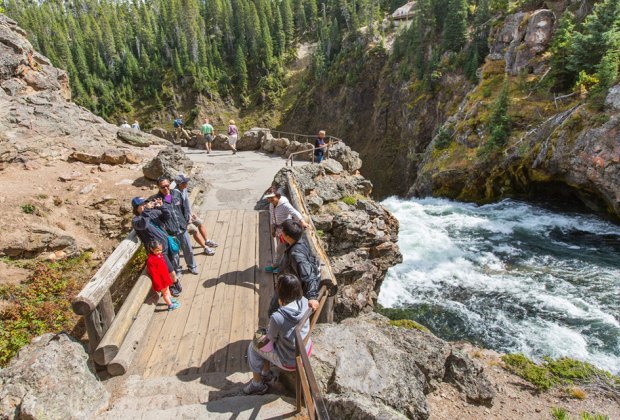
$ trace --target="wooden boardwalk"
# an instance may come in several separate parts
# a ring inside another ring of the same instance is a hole
[[[246,352],[253,334],[259,324],[266,326],[268,320],[267,310],[273,291],[273,275],[262,272],[262,266],[271,260],[271,241],[268,212],[248,210],[222,210],[207,212],[204,218],[209,236],[220,244],[214,256],[206,256],[199,247],[194,248],[200,275],[184,274],[182,280],[183,292],[179,298],[182,307],[169,313],[161,299],[143,340],[140,345],[129,373],[149,377],[189,375],[199,375],[209,372],[231,373],[248,371]]]

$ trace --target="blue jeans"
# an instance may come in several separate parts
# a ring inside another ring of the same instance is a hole
[[[315,152],[315,159],[316,163],[321,163],[321,162],[323,159],[324,155],[324,151],[320,150]]]
[[[197,268],[190,240],[190,237],[187,231],[186,231],[176,236],[179,242],[183,255],[185,261],[189,270],[196,270]],[[182,272],[181,271],[180,258],[178,253],[175,257],[177,262],[175,265],[178,273]]]

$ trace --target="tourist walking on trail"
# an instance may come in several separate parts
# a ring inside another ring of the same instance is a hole
[[[216,248],[220,244],[208,239],[206,227],[202,220],[197,217],[191,210],[191,206],[189,198],[188,187],[189,178],[181,174],[175,178],[177,189],[181,192],[181,196],[184,202],[183,208],[185,220],[186,220],[188,233],[192,235],[197,243],[204,249],[206,255],[214,255],[215,251],[211,248]]]
[[[256,339],[251,342],[248,349],[248,364],[253,374],[253,378],[250,383],[243,388],[244,394],[263,394],[267,392],[269,382],[273,379],[270,369],[272,364],[284,370],[293,371],[296,365],[295,328],[304,316],[308,309],[308,300],[304,297],[300,281],[294,275],[282,275],[278,277],[277,288],[279,308],[271,314],[265,338],[260,341]],[[310,330],[310,323],[307,319],[301,330],[301,337],[304,341]],[[312,350],[312,342],[310,338],[306,346],[306,352],[309,356]]]
[[[172,256],[172,252],[169,248],[168,241],[168,235],[165,230],[165,222],[172,217],[169,207],[164,207],[161,199],[156,199],[149,201],[141,197],[134,197],[131,202],[134,215],[132,222],[132,226],[138,236],[146,249],[148,249],[149,244],[154,241],[159,242],[162,246],[162,255],[166,264],[167,269],[173,283],[176,283],[176,272]],[[179,291],[174,288],[171,291],[174,296],[178,295]]]
[[[286,274],[293,274],[300,280],[303,290],[303,294],[308,299],[308,304],[313,310],[317,310],[319,304],[318,300],[320,279],[320,260],[313,254],[307,241],[303,236],[304,228],[300,222],[292,219],[287,219],[282,224],[282,235],[287,244],[281,263],[280,268],[281,273]],[[278,307],[278,297],[277,292],[271,302],[268,312],[270,316]]]
[[[286,197],[282,195],[279,191],[275,190],[264,195],[264,197],[270,204],[269,209],[272,228],[272,235],[276,240],[277,243],[275,255],[271,265],[265,267],[265,272],[278,273],[281,258],[286,247],[286,243],[282,235],[282,223],[286,220],[291,218],[300,222],[302,228],[308,228],[309,226],[303,219],[302,215],[292,206]]]
[[[148,247],[150,252],[146,263],[146,267],[152,282],[152,289],[156,292],[160,293],[167,306],[169,311],[179,308],[181,304],[175,299],[171,298],[170,287],[173,283],[168,271],[166,262],[164,256],[162,243],[154,240],[150,242]]]
[[[180,143],[180,138],[183,137],[187,140],[190,140],[191,138],[187,132],[184,128],[183,115],[179,115],[174,119],[173,123],[173,127],[175,130],[175,135],[176,143]]]
[[[204,123],[201,127],[201,129],[200,129],[205,141],[205,147],[207,151],[207,155],[208,154],[212,151],[212,143],[214,139],[214,130],[213,126],[209,123],[209,119],[205,117]]]
[[[188,269],[192,274],[198,274],[197,266],[195,262],[194,256],[189,236],[187,232],[187,225],[184,215],[184,203],[179,190],[171,190],[170,180],[167,176],[163,176],[158,179],[158,185],[159,191],[157,197],[162,199],[162,206],[169,208],[172,216],[165,223],[167,233],[178,240],[185,261]],[[179,253],[174,254],[174,263],[177,274],[177,279],[181,278],[181,266]]]
[[[316,163],[321,163],[324,157],[325,149],[326,151],[327,144],[325,141],[325,137],[326,133],[324,130],[320,130],[317,138],[315,142],[315,148],[314,152],[315,158]]]
[[[229,122],[228,131],[228,138],[229,144],[232,149],[233,153],[233,155],[237,153],[236,145],[238,138],[238,129],[236,125],[235,124],[234,120],[231,119]]]

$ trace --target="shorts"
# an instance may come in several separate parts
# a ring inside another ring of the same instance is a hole
[[[214,138],[212,135],[209,134],[204,136],[205,141],[209,142],[213,142]]]
[[[204,223],[203,222],[201,219],[197,218],[195,220],[188,225],[187,230],[189,234],[194,234],[198,230],[197,228]]]

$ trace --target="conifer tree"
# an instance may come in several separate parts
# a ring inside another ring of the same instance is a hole
[[[467,5],[466,0],[450,0],[448,4],[448,8],[443,31],[443,45],[445,49],[456,52],[460,51],[467,41],[466,37],[467,25]]]
[[[494,147],[500,147],[504,145],[508,139],[510,134],[510,119],[508,115],[508,108],[510,103],[509,94],[509,83],[507,78],[505,78],[502,89],[498,97],[493,105],[492,111],[489,122],[489,126],[490,136],[488,142],[489,146]]]
[[[570,58],[573,53],[573,46],[574,30],[573,15],[567,10],[560,20],[551,44],[550,49],[552,53],[551,62],[551,73],[557,87],[562,90],[572,87],[575,81],[576,75],[570,68]]]

